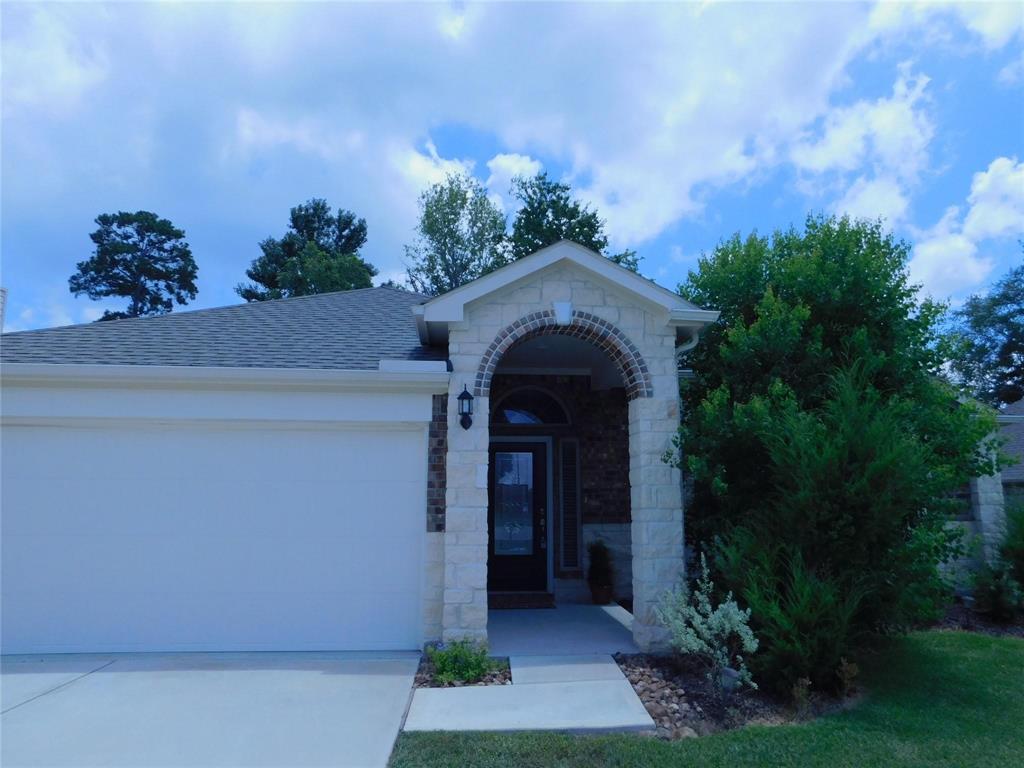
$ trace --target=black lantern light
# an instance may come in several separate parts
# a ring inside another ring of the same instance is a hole
[[[463,428],[468,430],[472,424],[473,404],[473,395],[469,393],[464,384],[464,390],[458,397],[458,411],[460,418],[460,423]]]

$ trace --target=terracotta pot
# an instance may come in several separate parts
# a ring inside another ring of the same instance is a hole
[[[598,605],[604,605],[608,604],[612,601],[613,593],[613,587],[610,585],[597,585],[591,584],[590,586],[593,602]]]

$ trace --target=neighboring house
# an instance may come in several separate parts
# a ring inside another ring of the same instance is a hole
[[[965,494],[968,503],[961,521],[968,533],[978,537],[981,550],[978,554],[989,562],[998,557],[999,549],[1005,535],[1006,523],[1006,510],[1012,505],[1024,505],[1024,400],[1009,405],[996,415],[1000,436],[1005,441],[1001,450],[1014,462],[994,475],[978,477],[971,480]],[[965,563],[970,567],[977,566],[976,555],[972,554]]]
[[[1001,434],[1006,441],[1002,451],[1017,462],[1002,470],[1000,479],[1006,506],[1013,504],[1024,504],[1024,400],[1020,400],[1004,408],[997,417]]]
[[[412,649],[437,638],[486,637],[489,592],[554,594],[557,602],[581,592],[586,541],[599,537],[609,542],[619,567],[618,595],[634,600],[634,638],[645,648],[658,638],[653,603],[679,579],[684,549],[680,473],[662,460],[679,423],[678,352],[696,345],[701,330],[717,316],[579,246],[564,241],[437,298],[379,288],[3,335],[2,341],[2,648],[6,653],[223,650]],[[472,417],[460,416],[460,403],[472,405]]]

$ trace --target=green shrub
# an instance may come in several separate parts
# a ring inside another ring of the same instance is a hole
[[[1007,505],[1006,518],[1006,535],[1001,550],[1001,554],[1014,579],[1020,584],[1024,584],[1024,501]]]
[[[457,682],[467,683],[479,681],[494,668],[494,662],[488,657],[485,645],[468,640],[455,640],[442,646],[427,648],[427,654],[435,669],[435,679],[442,684],[447,685]]]
[[[1024,610],[1024,593],[1020,584],[1012,576],[1008,567],[1001,562],[994,565],[983,565],[974,576],[974,593],[976,610],[987,615],[993,620],[999,622],[1011,622]]]
[[[714,600],[714,587],[704,555],[700,555],[701,572],[692,591],[684,587],[666,594],[656,610],[659,620],[670,630],[672,647],[680,654],[697,656],[709,666],[708,678],[720,690],[723,685],[722,672],[729,667],[738,672],[737,683],[757,689],[745,663],[745,658],[757,650],[758,642],[749,626],[750,611],[741,610],[729,592],[721,602]]]
[[[716,560],[723,573],[728,575],[728,582],[740,584],[742,598],[749,607],[761,649],[751,660],[751,666],[757,678],[781,694],[790,693],[799,681],[806,679],[817,690],[835,691],[841,687],[841,668],[845,659],[855,653],[862,634],[856,623],[857,615],[866,595],[863,586],[855,581],[845,587],[833,577],[816,574],[808,569],[800,552],[766,548],[748,531],[738,528],[730,538],[719,542]]]
[[[944,307],[920,297],[906,270],[911,245],[896,240],[880,223],[814,215],[803,229],[722,241],[712,254],[703,256],[680,289],[685,298],[722,312],[687,359],[693,375],[681,384],[685,418],[672,460],[687,470],[692,489],[686,528],[690,543],[706,550],[717,539],[744,552],[745,558],[715,557],[716,578],[752,611],[751,624],[762,647],[749,663],[759,682],[787,692],[805,674],[817,689],[838,686],[837,668],[843,656],[853,660],[870,634],[898,631],[938,615],[952,591],[937,567],[958,553],[957,529],[950,525],[954,492],[970,479],[999,469],[995,416],[944,381],[941,354],[936,344]]]

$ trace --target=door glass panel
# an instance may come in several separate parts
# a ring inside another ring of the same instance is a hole
[[[533,456],[532,452],[495,452],[494,522],[494,550],[496,555],[533,555]]]

